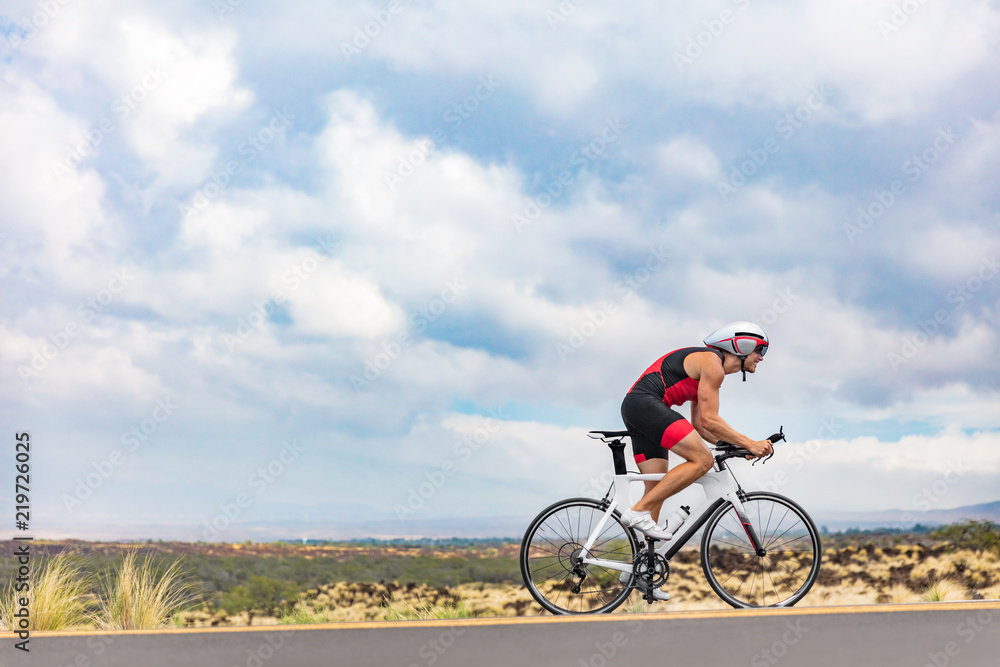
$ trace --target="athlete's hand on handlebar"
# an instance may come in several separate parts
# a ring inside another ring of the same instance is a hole
[[[772,444],[770,440],[763,440],[761,441],[751,441],[751,444],[746,446],[745,449],[749,450],[754,457],[759,458],[773,454]]]

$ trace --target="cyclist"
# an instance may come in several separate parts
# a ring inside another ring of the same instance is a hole
[[[657,524],[660,508],[665,499],[690,485],[713,467],[714,458],[704,441],[713,442],[723,440],[745,448],[758,458],[772,453],[772,444],[769,440],[756,441],[734,430],[719,414],[719,389],[726,375],[742,371],[745,382],[747,373],[754,373],[769,345],[768,337],[760,327],[748,321],[737,321],[726,325],[704,338],[705,347],[687,347],[670,352],[657,360],[641,375],[623,400],[621,411],[626,428],[630,431],[635,458],[641,474],[666,473],[660,481],[645,481],[645,494],[633,507],[622,511],[622,517],[626,524],[655,539],[668,540],[671,535]],[[681,456],[686,461],[668,471],[667,460],[669,450]],[[672,408],[691,401],[691,418],[690,422]],[[658,599],[669,599],[668,593],[662,593]]]

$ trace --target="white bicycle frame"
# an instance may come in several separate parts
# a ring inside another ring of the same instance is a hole
[[[735,509],[752,545],[758,545],[759,541],[749,520],[741,498],[741,487],[729,467],[716,461],[712,469],[693,483],[701,486],[707,498],[692,511],[690,516],[675,532],[671,540],[661,541],[654,551],[668,559],[698,530],[716,509],[728,501]],[[630,509],[634,504],[630,484],[637,481],[660,481],[666,473],[647,474],[628,472],[614,475],[614,495],[606,511],[590,535],[581,552],[583,563],[624,572],[633,572],[633,564],[593,557],[590,551],[617,508]],[[679,534],[684,527],[689,527],[678,543]],[[590,434],[590,436],[608,442],[604,438]]]

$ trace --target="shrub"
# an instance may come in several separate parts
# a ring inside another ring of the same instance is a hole
[[[969,520],[942,527],[932,533],[933,539],[949,540],[955,547],[980,551],[992,551],[1000,553],[1000,525],[989,521]]]
[[[222,606],[228,614],[233,614],[245,611],[248,613],[248,624],[252,623],[252,619],[257,612],[261,612],[265,615],[272,616],[276,615],[281,607],[291,607],[287,600],[294,600],[299,590],[298,586],[292,583],[263,576],[250,576],[248,583],[238,585],[223,595]]]

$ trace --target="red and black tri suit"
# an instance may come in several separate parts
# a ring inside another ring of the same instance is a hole
[[[673,351],[656,360],[640,377],[634,384],[622,402],[621,412],[626,428],[633,433],[631,437],[635,459],[638,463],[653,458],[667,458],[668,450],[692,431],[693,427],[688,420],[670,407],[697,400],[699,382],[688,376],[684,369],[684,361],[688,355],[698,352],[714,352],[724,360],[724,355],[722,351],[706,347],[688,347]]]

